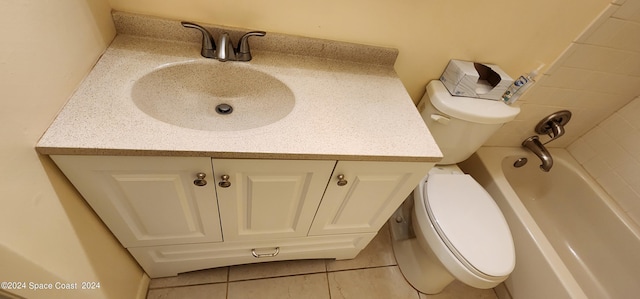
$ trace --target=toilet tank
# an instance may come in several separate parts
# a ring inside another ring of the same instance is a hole
[[[418,105],[419,111],[442,152],[444,157],[438,164],[453,164],[464,161],[486,142],[501,126],[515,118],[520,111],[520,107],[512,107],[500,101],[464,97],[452,96],[440,80],[433,80],[427,85],[425,94]]]

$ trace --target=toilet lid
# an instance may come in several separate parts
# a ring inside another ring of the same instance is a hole
[[[438,234],[447,246],[468,269],[478,271],[486,275],[498,277],[510,274],[515,264],[515,254],[511,234],[503,215],[491,196],[469,175],[457,174],[430,174],[427,181],[425,191],[425,204],[430,217]]]

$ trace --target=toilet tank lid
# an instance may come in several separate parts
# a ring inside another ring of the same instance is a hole
[[[444,113],[450,116],[467,121],[484,124],[499,124],[508,122],[514,119],[520,113],[520,108],[507,105],[501,101],[456,96],[452,96],[441,81],[434,80],[429,82],[426,88],[427,95],[435,108]]]

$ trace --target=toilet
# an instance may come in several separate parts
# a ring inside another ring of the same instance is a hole
[[[410,197],[396,212],[390,221],[393,239],[392,243],[398,266],[409,283],[419,291],[428,294],[437,294],[456,279],[472,287],[485,289],[494,287],[506,279],[515,267],[515,253],[512,237],[505,218],[491,196],[470,176],[463,173],[454,163],[463,162],[504,124],[514,119],[521,109],[496,101],[452,96],[440,81],[434,80],[426,86],[427,91],[417,107],[444,156],[441,162],[435,166],[413,191],[413,201]]]

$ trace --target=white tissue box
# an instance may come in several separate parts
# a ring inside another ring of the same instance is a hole
[[[513,79],[496,65],[456,60],[451,60],[440,78],[441,81],[452,95],[457,96],[471,97],[495,100],[501,100],[502,96],[509,86],[513,83]]]

